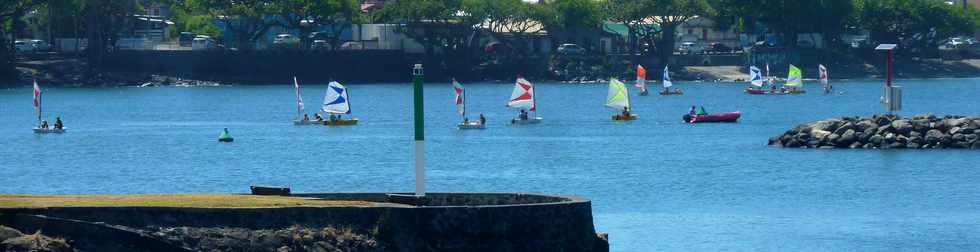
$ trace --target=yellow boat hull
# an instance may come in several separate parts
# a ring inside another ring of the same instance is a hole
[[[357,125],[358,121],[358,119],[354,118],[356,119],[351,119],[343,120],[345,119],[333,120],[327,120],[323,122],[324,125],[329,126],[344,126]]]
[[[612,120],[619,121],[625,121],[636,120],[638,116],[639,115],[632,114],[629,116],[617,115],[613,115],[612,118]]]

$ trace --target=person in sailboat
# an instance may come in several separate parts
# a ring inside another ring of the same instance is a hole
[[[629,107],[624,107],[622,114],[622,117],[627,118],[629,118],[631,114],[629,110]]]
[[[464,117],[464,121],[463,122],[464,124],[468,124],[469,122],[469,121],[468,117]]]
[[[43,129],[47,129],[49,128],[49,124],[48,123],[46,120],[42,120],[40,125],[39,128]]]
[[[322,121],[323,119],[323,118],[319,113],[315,113],[315,117],[314,117],[316,121]]]
[[[304,114],[303,119],[301,119],[305,122],[311,121],[310,120],[310,119],[308,115],[309,114]]]
[[[689,115],[693,116],[692,117],[697,115],[697,110],[696,106],[692,106],[689,112]]]
[[[56,120],[54,126],[55,129],[63,129],[63,123],[60,118],[61,117],[56,117]]]
[[[486,118],[483,113],[481,113],[479,119],[481,125],[485,125],[486,119]]]
[[[525,110],[521,109],[520,111],[519,118],[521,120],[528,120],[528,114]]]

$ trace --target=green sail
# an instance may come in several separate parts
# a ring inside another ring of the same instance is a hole
[[[789,69],[789,74],[785,86],[792,87],[800,87],[803,85],[802,80],[802,71],[798,68],[790,64]]]

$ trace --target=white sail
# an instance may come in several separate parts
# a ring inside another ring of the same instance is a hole
[[[296,96],[297,102],[297,111],[298,115],[301,114],[304,109],[304,105],[301,94],[300,89],[297,78],[294,75],[294,83]]]
[[[765,80],[764,80],[760,69],[754,66],[750,66],[750,81],[751,85],[762,88],[765,83]]]
[[[663,80],[662,80],[664,89],[665,88],[668,88],[672,86],[672,82],[669,76],[669,71],[668,66],[665,66],[663,74]]]
[[[351,113],[347,90],[344,86],[337,82],[333,81],[329,83],[324,102],[322,109],[324,112],[332,114],[349,114]]]
[[[453,78],[452,82],[455,93],[455,102],[459,114],[465,117],[465,91],[461,84],[454,79]]]
[[[611,78],[610,80],[606,104],[607,108],[608,107],[614,108],[622,110],[630,107],[630,104],[628,90],[623,83],[615,78]]]
[[[532,111],[536,111],[536,105],[534,99],[534,89],[533,85],[525,79],[519,77],[515,83],[515,87],[509,100],[507,104],[508,107],[524,109],[529,109]]]

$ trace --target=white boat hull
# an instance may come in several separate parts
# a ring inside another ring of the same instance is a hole
[[[527,119],[513,118],[512,120],[512,124],[536,124],[540,123],[543,119],[544,118],[538,117],[530,117]]]
[[[65,128],[60,129],[48,128],[47,129],[39,128],[35,127],[34,129],[33,127],[33,132],[37,134],[43,134],[54,133],[59,134],[67,132]]]
[[[323,123],[323,121],[319,120],[295,120],[293,121],[294,125],[322,125]]]
[[[460,123],[458,124],[458,128],[462,130],[463,129],[485,129],[485,125],[478,122],[463,122],[465,123]]]

